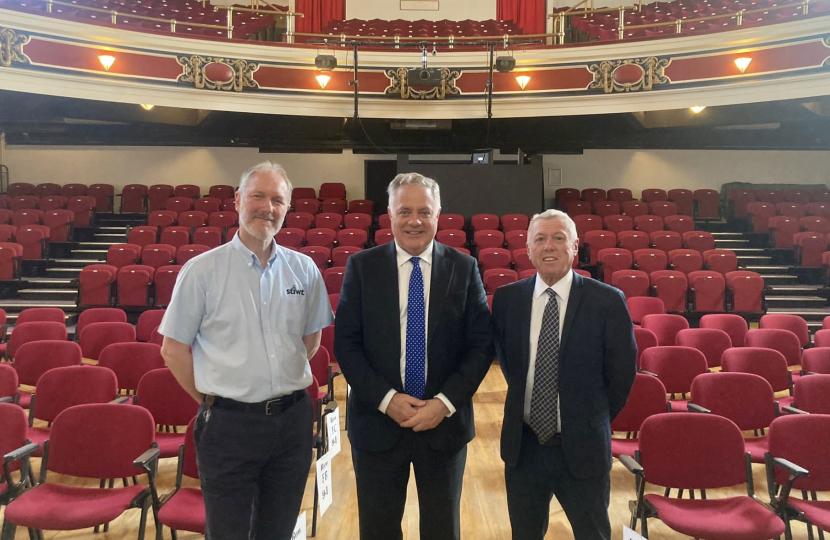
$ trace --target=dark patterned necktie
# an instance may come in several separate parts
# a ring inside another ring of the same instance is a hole
[[[425,335],[425,303],[423,278],[419,263],[420,259],[413,256],[410,260],[413,266],[409,284],[407,310],[405,382],[405,390],[407,394],[420,399],[424,399],[425,385],[425,354],[426,350]]]
[[[559,308],[556,294],[549,288],[545,291],[548,295],[548,301],[545,308],[538,342],[535,365],[529,424],[541,443],[545,444],[556,432],[558,421],[558,402],[559,398],[558,385],[560,340],[559,333]]]

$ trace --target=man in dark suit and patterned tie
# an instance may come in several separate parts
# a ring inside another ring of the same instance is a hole
[[[497,289],[493,301],[493,321],[497,356],[508,383],[501,443],[509,511],[514,540],[542,540],[548,527],[550,502],[555,494],[571,524],[576,540],[610,540],[611,530],[608,514],[611,463],[610,423],[623,407],[636,375],[636,348],[632,323],[621,291],[571,271],[578,244],[575,224],[565,212],[549,210],[532,218],[528,232],[528,254],[537,271],[537,275]]]
[[[348,403],[349,431],[357,488],[360,540],[394,540],[402,538],[401,522],[405,506],[410,467],[414,467],[420,511],[420,533],[423,540],[458,540],[460,536],[460,501],[467,443],[475,436],[472,397],[485,376],[494,356],[488,306],[475,259],[434,241],[440,210],[440,191],[436,182],[417,173],[400,174],[389,184],[389,214],[395,241],[351,255],[347,264],[335,322],[335,352],[341,368],[352,389]]]

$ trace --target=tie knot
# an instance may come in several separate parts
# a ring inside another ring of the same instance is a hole
[[[420,258],[418,257],[412,257],[411,256],[410,261],[413,265],[414,266],[419,266]]]
[[[551,289],[553,288],[548,288],[544,291],[548,294],[549,298],[550,299],[554,299],[556,295],[556,293]]]

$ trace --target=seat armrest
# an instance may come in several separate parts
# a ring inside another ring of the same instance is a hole
[[[17,461],[29,456],[36,450],[40,447],[38,443],[29,443],[8,453],[4,455],[3,460],[4,465],[9,463],[13,461]]]
[[[626,455],[621,455],[618,459],[626,468],[630,472],[638,476],[643,476],[643,468],[632,456]]]
[[[710,410],[699,405],[695,404],[690,401],[690,402],[687,403],[687,407],[690,412],[700,413],[707,414],[711,414],[711,410]]]
[[[809,476],[809,471],[798,465],[786,459],[782,458],[773,458],[774,465],[782,468],[792,476],[796,478],[804,476]]]
[[[791,414],[810,414],[809,412],[790,406],[785,406],[781,409],[786,413]]]

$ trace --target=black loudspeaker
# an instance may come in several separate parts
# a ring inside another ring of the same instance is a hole
[[[495,59],[494,65],[496,70],[502,73],[506,73],[512,71],[516,65],[516,61],[514,57],[508,56],[500,56]]]
[[[442,77],[440,68],[415,68],[407,70],[407,80],[410,87],[426,87],[430,88],[439,87],[442,85]]]
[[[335,56],[331,55],[318,55],[315,59],[315,65],[319,70],[324,71],[329,71],[334,70],[337,66],[337,61]]]

